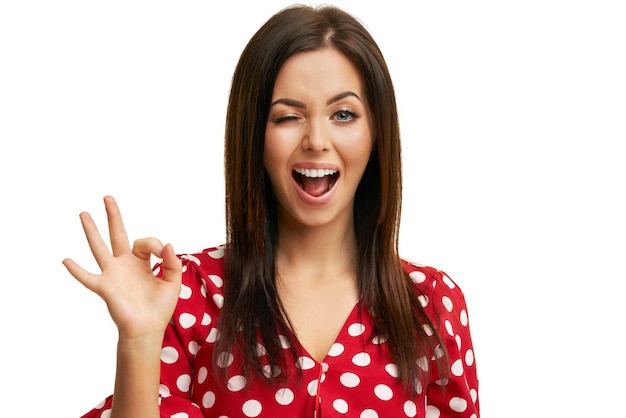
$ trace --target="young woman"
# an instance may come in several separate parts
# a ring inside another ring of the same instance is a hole
[[[255,34],[243,52],[233,78],[227,116],[225,154],[227,243],[195,254],[176,255],[170,244],[164,246],[155,238],[138,239],[131,248],[115,200],[106,196],[111,253],[88,214],[80,214],[85,232],[102,274],[91,274],[69,259],[63,262],[74,277],[104,299],[119,330],[118,361],[114,394],[85,416],[90,417],[416,417],[479,417],[478,384],[465,300],[458,286],[441,271],[405,261],[398,256],[397,243],[401,201],[401,160],[398,122],[393,86],[383,57],[372,37],[356,19],[337,8],[297,6],[278,12]],[[150,265],[151,254],[163,259],[155,268]]]

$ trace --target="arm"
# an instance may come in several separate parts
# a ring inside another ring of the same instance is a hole
[[[464,296],[460,289],[445,273],[439,272],[440,276],[430,297],[430,304],[436,314],[439,323],[438,331],[442,338],[449,356],[449,372],[448,379],[442,382],[439,376],[435,361],[431,365],[431,380],[427,392],[428,411],[432,414],[444,418],[476,418],[480,417],[478,391],[478,382],[473,344],[471,336],[467,308]]]
[[[71,259],[62,261],[71,274],[86,287],[100,296],[105,302],[118,330],[117,366],[113,405],[111,417],[159,417],[158,394],[160,370],[160,352],[165,330],[176,305],[181,285],[181,263],[170,245],[163,246],[156,238],[148,238],[136,241],[131,249],[118,206],[112,197],[104,197],[108,221],[111,252],[107,247],[91,217],[83,212],[80,217],[90,248],[101,270],[101,274],[90,274]],[[150,259],[153,255],[162,259],[163,278],[154,277]]]

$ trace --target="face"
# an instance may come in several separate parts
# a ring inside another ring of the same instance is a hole
[[[264,149],[264,163],[277,199],[280,223],[291,222],[297,225],[313,227],[335,223],[339,227],[353,226],[353,208],[355,192],[368,162],[373,147],[372,122],[361,74],[347,58],[335,49],[326,48],[319,50],[295,54],[286,61],[279,72],[274,88],[269,116],[266,127]]]

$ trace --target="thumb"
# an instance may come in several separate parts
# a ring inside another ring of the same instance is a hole
[[[177,256],[171,244],[168,244],[163,247],[161,254],[163,271],[163,280],[173,283],[181,283],[182,279],[182,262]]]

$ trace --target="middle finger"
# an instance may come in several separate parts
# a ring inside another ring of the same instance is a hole
[[[109,228],[109,234],[111,243],[112,255],[117,256],[121,254],[130,252],[131,249],[127,234],[122,220],[121,213],[114,198],[110,196],[106,196],[104,199],[106,209]]]

